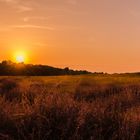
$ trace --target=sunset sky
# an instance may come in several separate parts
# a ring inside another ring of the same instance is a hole
[[[12,59],[17,51],[25,52],[29,63],[38,64],[45,64],[60,67],[65,67],[67,66],[74,69],[85,69],[91,71],[100,71],[112,73],[113,72],[131,72],[140,71],[140,0],[0,0],[0,60]]]

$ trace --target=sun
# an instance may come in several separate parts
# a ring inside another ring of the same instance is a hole
[[[22,63],[25,62],[25,59],[23,55],[18,55],[17,57],[16,55],[16,60],[18,63]]]
[[[27,60],[27,56],[25,52],[23,51],[19,51],[21,52],[16,52],[14,55],[14,60],[18,63],[25,63]]]

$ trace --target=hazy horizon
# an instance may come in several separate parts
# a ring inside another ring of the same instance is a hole
[[[101,0],[41,0],[0,0],[0,17],[1,21],[0,26],[0,44],[1,48],[0,55],[0,60],[12,60],[16,52],[24,52],[28,60],[27,63],[38,64],[43,64],[61,67],[69,67],[73,69],[83,69],[94,72],[106,72],[110,73],[121,72],[140,72],[140,67],[139,63],[140,57],[139,53],[140,49],[140,25],[139,27],[140,19],[140,1],[136,0],[133,1],[129,0],[114,0],[116,1],[108,0],[105,1]]]

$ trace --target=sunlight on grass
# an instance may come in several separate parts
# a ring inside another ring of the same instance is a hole
[[[86,140],[94,139],[98,140],[107,139],[129,139],[134,140],[140,137],[139,133],[140,131],[140,77],[116,76],[108,76],[82,75],[80,76],[39,77],[0,77],[0,135],[0,139],[12,139],[16,140],[23,139],[36,139],[40,140],[47,139],[55,139],[59,138],[64,139],[88,139]]]

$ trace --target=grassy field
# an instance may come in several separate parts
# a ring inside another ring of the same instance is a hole
[[[71,76],[49,77],[0,77],[0,140],[69,140],[135,140],[140,139],[140,77],[136,76],[102,75],[84,75],[82,76]]]

